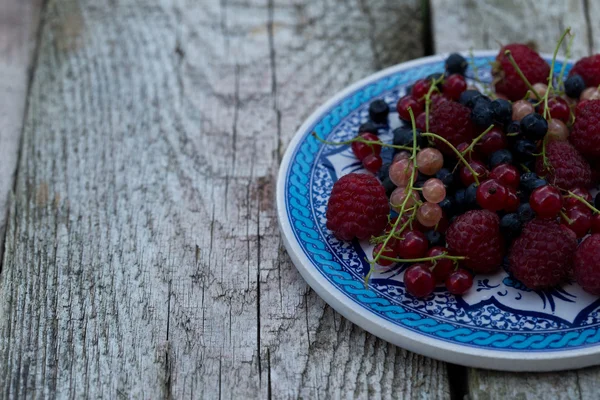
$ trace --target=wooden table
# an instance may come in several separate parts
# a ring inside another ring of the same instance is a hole
[[[3,258],[0,291],[0,397],[181,398],[464,398],[598,398],[599,368],[544,374],[506,373],[465,368],[425,358],[381,341],[341,317],[310,290],[292,265],[279,237],[273,193],[279,162],[295,130],[316,107],[346,85],[384,67],[433,52],[497,47],[497,42],[534,41],[542,51],[551,52],[561,30],[570,25],[576,33],[575,57],[600,51],[599,1],[433,0],[217,0],[0,0],[0,208]]]

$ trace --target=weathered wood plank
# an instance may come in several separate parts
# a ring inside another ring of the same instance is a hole
[[[281,155],[297,127],[314,108],[347,84],[384,66],[422,54],[419,0],[369,2],[356,0],[300,1],[179,1],[173,0],[92,2],[73,0],[53,0],[48,5],[36,72],[30,96],[14,203],[10,215],[0,294],[0,379],[3,398],[21,395],[57,397],[189,398],[347,398],[448,398],[449,391],[445,364],[404,351],[371,336],[339,316],[308,289],[281,246],[274,206],[275,177]]]
[[[13,189],[14,179],[14,174],[17,164],[20,139],[25,108],[27,90],[29,83],[29,75],[36,39],[42,0],[0,0],[0,144],[0,238],[4,240],[9,192]],[[3,246],[0,246],[0,261],[2,258]]]
[[[533,42],[541,52],[552,53],[561,34],[568,26],[577,35],[572,48],[573,57],[580,57],[589,54],[595,45],[598,52],[598,40],[591,44],[586,17],[586,0],[567,0],[563,1],[545,0],[528,1],[512,0],[459,0],[455,1],[445,0],[431,0],[431,6],[434,46],[436,52],[464,51],[472,48],[478,50],[499,48],[499,43],[522,42]]]
[[[597,21],[600,17],[600,5],[596,1],[574,0],[557,2],[549,0],[526,2],[495,0],[474,1],[468,0],[454,1],[432,0],[433,30],[436,52],[448,52],[473,48],[477,49],[498,48],[496,41],[503,43],[533,41],[540,51],[551,53],[561,32],[570,25],[576,36],[572,50],[574,58],[584,56],[600,50],[600,29],[589,21]],[[597,383],[600,378],[600,368],[589,368],[582,370],[540,374],[526,373],[510,373],[477,369],[468,369],[468,396],[473,399],[536,399],[543,398],[570,399],[574,398],[587,399],[597,398]]]

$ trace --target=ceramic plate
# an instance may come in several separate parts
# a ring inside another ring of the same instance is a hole
[[[600,364],[600,301],[572,282],[552,291],[533,291],[526,288],[503,270],[493,275],[477,275],[470,291],[464,297],[454,297],[441,286],[428,298],[420,301],[407,294],[401,277],[407,266],[373,275],[368,288],[364,287],[363,278],[370,268],[364,257],[370,257],[372,248],[368,242],[339,242],[326,228],[326,205],[334,182],[345,174],[361,170],[360,165],[348,146],[323,145],[310,135],[314,132],[330,141],[342,141],[355,137],[359,125],[367,121],[369,103],[375,99],[384,99],[393,111],[397,101],[416,80],[437,72],[443,72],[446,54],[416,60],[389,68],[348,87],[317,110],[301,127],[290,144],[280,167],[277,190],[278,217],[283,238],[290,257],[306,281],[323,299],[344,316],[371,333],[406,349],[434,358],[463,365],[493,369],[538,371],[568,369]],[[497,52],[475,52],[472,59],[477,68],[480,81],[491,82],[490,63]],[[391,141],[391,130],[401,124],[396,113],[390,114],[390,130],[380,138]],[[467,78],[473,78],[473,68],[469,67]],[[383,157],[392,158],[390,149]],[[557,61],[556,71],[560,70],[562,63]]]

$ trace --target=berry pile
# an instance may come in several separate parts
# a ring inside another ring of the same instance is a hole
[[[451,54],[445,62],[445,73],[417,80],[395,106],[403,126],[394,129],[392,143],[380,141],[379,133],[389,131],[388,118],[391,108],[382,100],[375,100],[369,107],[369,121],[361,126],[357,136],[350,141],[332,144],[349,145],[368,173],[354,173],[344,176],[334,184],[327,208],[327,226],[340,240],[369,239],[374,245],[370,271],[365,278],[365,284],[377,266],[391,268],[403,264],[412,264],[403,272],[407,292],[416,297],[428,297],[439,283],[455,296],[465,294],[473,284],[473,275],[496,272],[506,258],[509,262],[509,272],[530,289],[554,288],[572,277],[588,292],[600,294],[600,193],[594,198],[589,190],[599,183],[600,127],[600,54],[581,59],[564,79],[564,69],[555,72],[555,58],[561,44],[570,31],[566,30],[561,37],[550,65],[526,45],[512,44],[502,47],[493,66],[494,82],[485,91],[469,84],[464,76],[469,64],[461,54]],[[382,148],[393,148],[392,163],[383,164]]]

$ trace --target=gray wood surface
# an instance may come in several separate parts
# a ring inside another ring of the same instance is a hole
[[[4,242],[4,237],[9,197],[9,192],[13,189],[14,179],[14,174],[17,164],[21,131],[26,102],[26,98],[36,39],[42,0],[0,0],[0,241]],[[0,259],[1,261],[4,247],[0,246]]]
[[[499,47],[499,43],[524,42],[533,42],[541,52],[552,53],[560,35],[569,25],[576,36],[572,48],[573,59],[600,52],[600,27],[597,23],[600,18],[600,2],[592,0],[571,0],[565,1],[543,0],[529,1],[507,0],[484,0],[480,1],[464,0],[432,0],[432,14],[433,37],[437,53],[471,49],[494,49]],[[472,399],[538,399],[542,398],[563,399],[598,399],[600,391],[600,368],[588,368],[580,370],[551,373],[511,373],[477,369],[468,369],[466,394]]]
[[[29,97],[15,196],[10,213],[0,291],[0,397],[181,398],[449,398],[446,365],[402,350],[373,337],[340,317],[310,290],[288,260],[279,236],[274,205],[275,176],[282,153],[301,121],[322,102],[349,83],[391,64],[422,55],[421,3],[416,0],[358,1],[354,0],[304,1],[103,1],[50,0],[46,8],[36,69]]]

